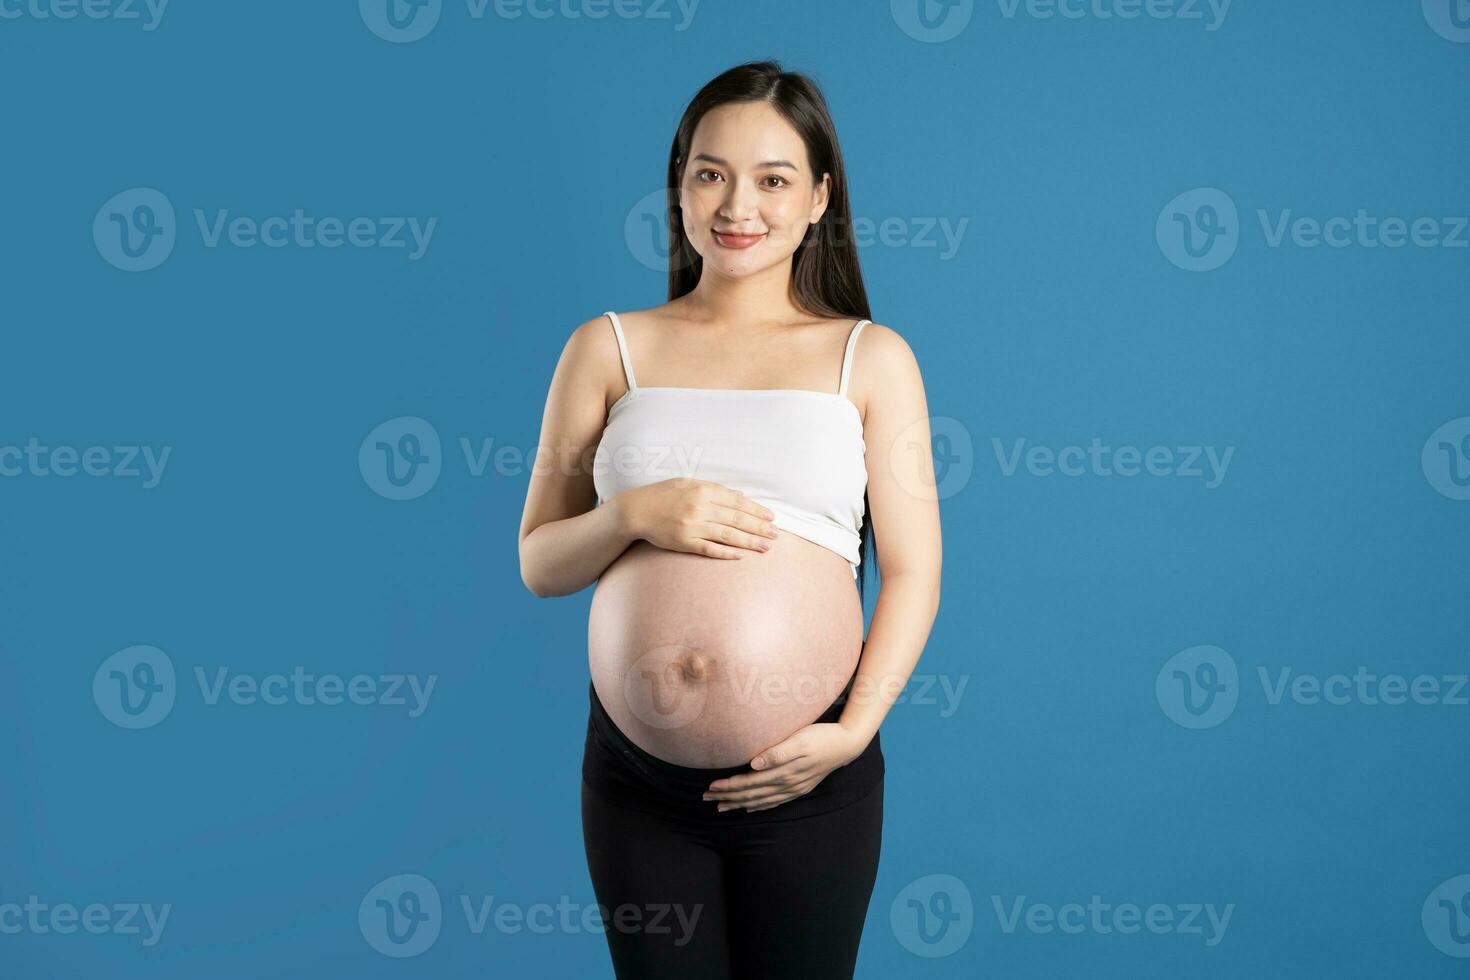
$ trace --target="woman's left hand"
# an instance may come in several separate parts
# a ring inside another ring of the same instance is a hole
[[[858,757],[867,744],[858,734],[839,723],[816,723],[801,729],[782,742],[758,754],[750,764],[755,771],[714,781],[702,798],[707,801],[720,801],[719,811],[742,808],[752,812],[771,808],[809,793],[830,773]]]

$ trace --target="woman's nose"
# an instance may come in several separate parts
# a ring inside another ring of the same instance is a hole
[[[753,215],[757,212],[756,188],[752,184],[738,180],[731,181],[721,210],[729,220],[734,221]]]

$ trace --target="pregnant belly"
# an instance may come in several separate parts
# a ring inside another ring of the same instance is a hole
[[[857,666],[862,647],[862,611],[850,565],[840,555],[789,532],[779,530],[770,550],[733,561],[667,550],[639,540],[602,574],[593,596],[589,621],[589,665],[594,689],[611,719],[628,738],[652,755],[677,765],[712,768],[742,765],[821,716],[843,690]]]

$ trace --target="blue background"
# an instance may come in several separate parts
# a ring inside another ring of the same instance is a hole
[[[661,179],[678,114],[700,84],[735,62],[773,56],[823,85],[842,139],[856,216],[904,229],[861,250],[875,318],[905,336],[923,368],[931,411],[959,438],[938,448],[972,472],[944,496],[945,597],[917,675],[966,684],[959,705],[900,703],[882,728],[888,769],[884,851],[857,974],[862,977],[1455,976],[1468,964],[1437,949],[1420,909],[1439,884],[1470,871],[1464,705],[1271,703],[1256,672],[1464,674],[1470,503],[1438,492],[1420,454],[1436,428],[1470,414],[1470,249],[1461,248],[1272,247],[1257,216],[1466,216],[1470,47],[1436,33],[1418,2],[1235,2],[1224,19],[1048,17],[983,2],[950,40],[921,41],[913,5],[703,1],[682,31],[681,16],[507,18],[447,0],[432,31],[407,44],[380,38],[352,2],[171,4],[154,30],[121,19],[0,18],[4,143],[0,445],[172,447],[163,480],[11,473],[0,480],[0,902],[172,904],[159,944],[126,935],[0,934],[3,977],[611,976],[599,932],[469,932],[457,896],[519,904],[594,901],[579,834],[579,766],[587,712],[586,615],[591,593],[538,601],[520,583],[515,542],[528,476],[524,465],[469,467],[461,444],[533,450],[555,357],[573,327],[603,311],[662,303],[666,280],[624,225]],[[437,674],[429,708],[206,703],[193,670],[263,676],[300,666],[315,674]],[[438,219],[428,249],[206,246],[192,214]],[[1086,445],[1094,436],[1111,445],[1235,447],[1226,479],[1004,473],[994,444]],[[1004,931],[992,904],[1088,902],[1235,905],[1225,936]],[[381,956],[358,927],[358,906],[379,881],[407,872],[431,879],[446,903],[440,938],[414,960]],[[124,272],[93,242],[93,219],[116,193],[157,188],[177,211],[175,249],[153,270]],[[104,660],[135,643],[158,647],[178,672],[176,705],[152,728],[120,728],[91,691]],[[1208,273],[1178,268],[1154,226],[1173,198],[1201,186],[1221,189],[1240,210],[1232,257]],[[1176,725],[1154,690],[1170,656],[1208,643],[1239,665],[1238,706],[1218,725]],[[369,431],[399,417],[424,418],[442,440],[438,481],[413,500],[390,500],[358,458]],[[975,917],[949,956],[918,956],[900,893],[937,873]],[[916,240],[929,221],[966,222],[957,252]]]

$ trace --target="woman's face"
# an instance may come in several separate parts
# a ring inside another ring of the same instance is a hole
[[[798,132],[768,103],[730,103],[706,112],[695,128],[679,191],[684,233],[709,270],[739,278],[788,262],[799,246],[809,226],[819,220],[827,205],[831,177],[823,173],[819,181],[809,168],[806,148]]]

